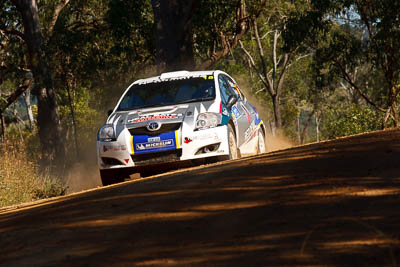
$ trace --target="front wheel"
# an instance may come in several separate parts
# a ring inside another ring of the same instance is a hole
[[[265,136],[264,132],[260,129],[259,128],[258,135],[258,141],[257,150],[257,154],[265,153],[266,151]]]
[[[237,159],[239,158],[238,153],[237,144],[235,134],[233,130],[231,125],[228,124],[228,135],[229,153],[229,159]]]
[[[103,186],[111,185],[112,184],[119,183],[124,181],[124,177],[116,171],[114,170],[100,170],[100,175]]]

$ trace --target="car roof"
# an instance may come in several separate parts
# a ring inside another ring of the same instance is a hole
[[[170,80],[181,79],[183,79],[195,77],[201,77],[205,76],[212,75],[216,72],[215,70],[197,71],[189,71],[181,70],[183,71],[178,71],[162,73],[161,75],[138,80],[133,83],[134,84],[142,84],[158,82]]]

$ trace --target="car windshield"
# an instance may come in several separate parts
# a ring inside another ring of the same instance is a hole
[[[143,84],[133,85],[126,94],[120,103],[117,110],[122,111],[150,107],[169,105],[202,101],[215,99],[215,88],[213,76],[204,76],[206,77],[190,78],[186,79],[165,81]]]

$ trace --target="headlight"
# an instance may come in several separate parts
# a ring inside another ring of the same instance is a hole
[[[195,129],[199,129],[199,130],[216,127],[217,126],[220,124],[221,124],[222,118],[221,114],[209,112],[205,112],[207,113],[200,113],[197,118],[196,122],[196,126]]]
[[[107,125],[106,125],[102,127],[99,132],[99,140],[102,141],[106,141],[106,142],[110,141],[114,141],[115,139],[115,134],[113,126]]]

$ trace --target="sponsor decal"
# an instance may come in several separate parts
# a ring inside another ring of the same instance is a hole
[[[129,159],[124,159],[127,165],[128,162],[129,164]]]
[[[232,107],[232,112],[235,118],[239,118],[241,115],[240,111],[239,110],[239,109],[235,106]]]
[[[210,133],[206,134],[198,135],[191,137],[187,137],[189,140],[194,141],[201,141],[213,139],[212,140],[218,141],[220,140],[217,134],[215,133],[211,134],[213,133]],[[185,141],[186,143],[186,139],[185,137]]]
[[[113,152],[121,151],[125,151],[127,149],[125,145],[120,145],[110,144],[106,144],[108,145],[103,145],[103,151],[104,153],[108,151],[115,151]]]
[[[229,116],[229,114],[226,108],[224,106],[222,113],[223,115],[228,116]]]
[[[185,137],[184,143],[187,144],[188,144],[193,141],[193,140],[187,137]]]
[[[251,118],[250,113],[243,103],[241,103],[241,105],[246,114],[247,119],[249,123],[251,122]]]
[[[137,123],[144,122],[152,120],[164,120],[175,119],[179,118],[183,116],[183,114],[153,114],[155,115],[141,116],[139,118],[131,119],[127,120],[128,123]]]
[[[161,148],[170,147],[174,146],[174,141],[171,139],[167,139],[169,140],[164,140],[157,142],[140,143],[136,144],[136,150],[145,150],[157,148]]]
[[[164,116],[156,116],[143,118],[137,119],[133,119],[126,121],[129,123],[136,123],[145,122],[151,120],[158,120],[175,119],[179,117],[175,116],[166,116],[162,115]]]
[[[159,137],[154,137],[148,138],[148,142],[160,142],[161,140],[162,139],[158,136]]]
[[[255,130],[256,128],[254,124],[251,124],[247,130],[245,132],[245,140],[247,140],[253,136],[254,136]]]
[[[153,152],[164,151],[174,149],[179,149],[179,136],[178,131],[173,131],[166,133],[162,133],[156,136],[138,135],[132,136],[131,142],[132,150],[132,154],[141,153],[148,153]]]

